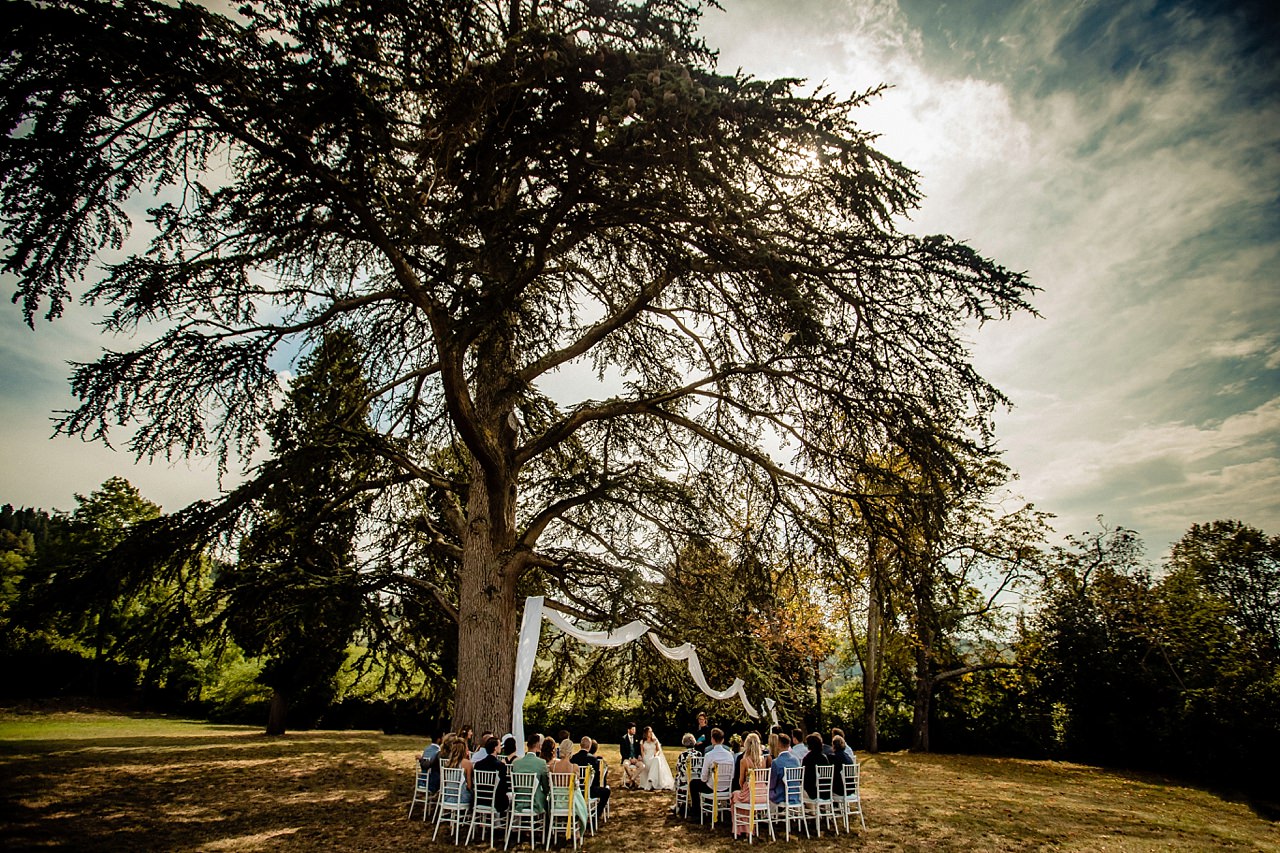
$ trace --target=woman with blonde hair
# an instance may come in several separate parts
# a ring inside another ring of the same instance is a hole
[[[573,742],[566,738],[560,742],[557,751],[557,757],[555,763],[549,763],[549,772],[576,773],[576,767],[569,759],[573,752]]]
[[[465,775],[465,785],[461,792],[460,797],[452,795],[445,791],[445,802],[453,803],[468,804],[472,801],[473,780],[472,776],[473,768],[468,745],[465,739],[460,736],[452,740],[448,745],[449,752],[444,764],[445,767],[454,768],[463,768]]]
[[[743,744],[737,789],[731,795],[731,810],[734,804],[750,802],[751,770],[762,769],[768,766],[763,756],[759,735],[753,732],[748,734]],[[754,830],[753,813],[734,810],[734,837],[742,833],[752,834]],[[764,802],[767,802],[768,794],[767,789],[763,794]]]
[[[548,759],[549,773],[566,773],[571,774],[576,791],[573,800],[573,806],[575,814],[584,831],[589,821],[586,799],[589,794],[577,786],[577,766],[569,760],[573,752],[573,742],[566,737],[558,746],[558,758],[553,762]]]

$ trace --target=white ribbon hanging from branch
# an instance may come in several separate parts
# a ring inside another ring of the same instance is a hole
[[[518,751],[525,748],[523,708],[536,659],[542,619],[544,618],[569,636],[589,645],[608,647],[618,647],[647,635],[654,646],[666,659],[687,661],[691,677],[703,693],[716,700],[728,700],[737,695],[749,717],[756,718],[761,716],[747,698],[743,678],[736,678],[727,690],[716,691],[707,683],[695,647],[689,642],[673,648],[661,643],[645,623],[637,620],[613,631],[584,631],[556,612],[545,608],[543,596],[527,597],[518,646],[512,712],[512,733],[516,740]],[[765,705],[777,726],[776,704],[773,699],[765,698]]]
[[[695,683],[703,693],[717,700],[727,700],[738,695],[748,715],[754,718],[761,716],[747,698],[743,679],[739,677],[726,690],[716,691],[710,687],[703,673],[698,655],[692,644],[687,643],[675,648],[668,647],[661,643],[654,634],[650,633],[648,638],[661,654],[672,660],[686,660],[691,675]]]

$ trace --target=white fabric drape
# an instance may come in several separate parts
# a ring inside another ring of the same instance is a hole
[[[513,698],[511,731],[516,740],[517,754],[524,754],[526,747],[523,714],[523,707],[537,655],[544,600],[542,596],[527,597],[518,644],[515,672],[515,689]]]
[[[654,634],[650,633],[648,638],[659,652],[671,660],[687,660],[690,673],[695,683],[704,694],[719,700],[726,700],[738,695],[748,715],[754,718],[761,716],[747,698],[743,679],[737,677],[727,690],[717,691],[711,688],[706,680],[696,651],[692,644],[686,643],[674,648],[665,646]]]
[[[568,635],[586,644],[607,647],[618,647],[647,635],[654,646],[666,659],[687,661],[691,677],[703,693],[716,700],[728,700],[737,695],[749,717],[756,718],[761,716],[747,698],[743,678],[736,678],[727,690],[716,691],[707,683],[695,647],[688,642],[674,648],[663,645],[644,622],[637,620],[613,631],[584,631],[556,612],[545,608],[543,596],[534,596],[526,599],[517,652],[511,731],[517,742],[517,751],[523,753],[525,746],[523,707],[536,660],[541,623],[544,618]],[[776,701],[766,697],[765,706],[777,726]]]
[[[770,716],[774,727],[779,727],[780,725],[777,710],[777,702],[772,698],[765,698],[764,701],[765,712]]]
[[[544,610],[543,615],[545,619],[573,638],[590,645],[606,647],[617,647],[634,641],[649,632],[648,626],[637,620],[611,632],[593,632],[583,631],[571,623],[561,614],[552,610]]]

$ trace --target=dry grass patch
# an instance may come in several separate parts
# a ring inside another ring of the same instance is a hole
[[[430,842],[431,825],[406,818],[419,739],[366,732],[306,732],[268,739],[259,730],[175,720],[96,714],[0,714],[0,849],[243,851],[444,851],[454,845]],[[829,851],[1226,850],[1280,851],[1280,829],[1240,804],[1152,777],[1107,772],[1079,765],[966,756],[894,754],[862,757],[867,831],[792,842],[797,849],[822,853]],[[613,818],[586,846],[588,851],[717,851],[746,848],[727,834],[669,816],[670,795],[615,790]],[[604,755],[616,765],[616,748],[604,746]]]

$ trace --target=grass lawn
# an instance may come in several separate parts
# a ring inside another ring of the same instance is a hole
[[[304,732],[269,739],[256,729],[169,719],[91,713],[0,713],[0,850],[346,851],[449,850],[451,843],[430,844],[431,825],[406,818],[419,739],[361,731]],[[1225,849],[1280,851],[1280,826],[1256,815],[1246,805],[1147,776],[1110,772],[1072,764],[977,757],[891,753],[861,756],[867,831],[791,843],[804,851],[1017,850],[1144,851]],[[615,790],[613,817],[586,845],[586,850],[655,851],[742,849],[729,835],[667,817],[670,795]],[[602,754],[616,766],[616,747],[602,745]]]

